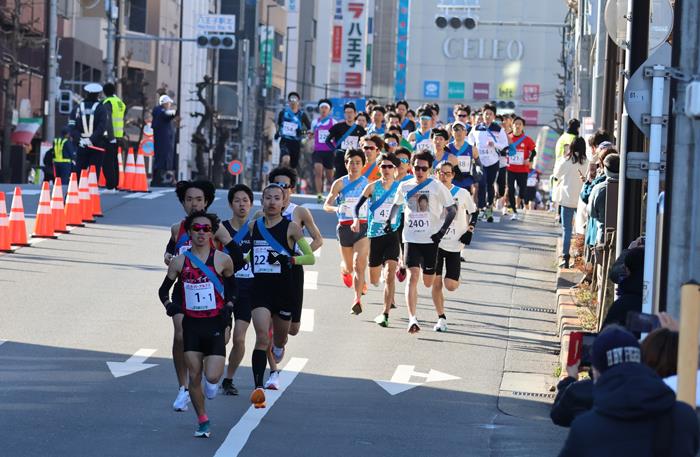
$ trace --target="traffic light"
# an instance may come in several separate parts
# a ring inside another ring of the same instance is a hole
[[[72,91],[68,90],[60,90],[59,95],[59,114],[71,114],[73,110],[73,95]]]
[[[219,49],[230,50],[235,48],[235,36],[230,34],[205,34],[197,36],[196,41],[198,46],[201,47]]]
[[[453,16],[448,19],[447,17],[441,15],[436,17],[435,23],[438,28],[443,29],[447,27],[448,25],[455,29],[460,29],[458,28],[464,27],[469,30],[473,29],[477,26],[477,22],[476,18],[472,16],[468,16],[464,17]]]
[[[514,110],[516,107],[516,103],[512,100],[495,100],[491,102],[497,109],[500,113],[501,110],[510,111]]]

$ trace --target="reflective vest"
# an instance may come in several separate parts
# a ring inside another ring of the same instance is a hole
[[[103,100],[103,104],[106,103],[110,103],[112,106],[111,113],[112,111],[112,124],[114,136],[116,138],[120,138],[124,136],[124,117],[126,109],[125,105],[122,100],[116,96],[112,96]]]
[[[54,163],[67,163],[71,162],[71,159],[63,157],[63,147],[67,140],[64,138],[56,138],[53,143],[54,155]]]

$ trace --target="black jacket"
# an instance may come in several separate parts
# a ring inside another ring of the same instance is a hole
[[[578,381],[571,377],[567,377],[559,382],[557,386],[557,393],[550,415],[553,423],[563,427],[569,427],[574,419],[581,414],[590,410],[593,405],[593,381],[589,379]]]
[[[632,273],[629,277],[625,278],[619,283],[618,292],[619,296],[612,304],[607,314],[603,323],[603,328],[610,324],[617,324],[622,326],[626,325],[627,313],[631,311],[642,312],[642,307],[643,279],[643,272],[639,271]]]
[[[626,363],[611,368],[604,372],[594,385],[594,405],[592,410],[582,414],[573,421],[567,440],[559,457],[620,457],[624,456],[645,457],[694,457],[699,449],[699,424],[694,409],[687,405],[676,401],[674,392],[648,367],[639,363]]]

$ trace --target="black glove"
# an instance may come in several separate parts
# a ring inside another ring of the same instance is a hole
[[[392,225],[390,220],[387,220],[385,223],[384,229],[383,229],[385,234],[393,233],[392,232]]]
[[[461,236],[459,240],[462,244],[467,245],[469,245],[471,242],[473,234],[473,232],[469,231],[467,231]]]
[[[279,131],[275,133],[274,138],[276,140],[280,139],[280,136]]]
[[[445,233],[441,228],[439,231],[432,235],[431,234],[431,239],[435,244],[439,244],[442,238],[444,237]]]
[[[182,312],[180,306],[172,302],[167,303],[169,304],[164,305],[166,310],[166,314],[170,317],[172,317],[177,314]]]
[[[277,262],[281,265],[288,264],[286,265],[291,265],[290,261],[290,257],[283,254],[276,253],[272,251],[268,251],[268,256],[267,260],[268,264],[273,264]]]

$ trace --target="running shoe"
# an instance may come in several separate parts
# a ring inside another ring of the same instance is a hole
[[[185,387],[180,387],[178,394],[175,401],[174,400],[173,407],[174,411],[188,411],[188,404],[191,402],[189,392]]]
[[[256,409],[262,408],[266,408],[265,399],[265,393],[263,388],[257,387],[252,393],[250,399],[251,402]]]
[[[437,322],[433,328],[434,331],[439,332],[446,332],[447,330],[446,319],[442,318],[439,318]]]
[[[408,333],[413,334],[417,333],[421,330],[416,317],[410,317],[409,320],[408,327],[407,329]]]
[[[491,207],[490,207],[486,209],[486,221],[490,223],[492,223],[494,220],[493,215],[493,211]]]
[[[376,317],[375,316],[374,322],[378,324],[380,326],[385,328],[389,326],[388,317],[382,313]]]
[[[207,399],[211,400],[215,398],[218,392],[218,384],[212,384],[208,382],[209,381],[205,379],[204,386],[205,395]]]
[[[323,194],[319,193],[317,195],[317,202],[319,203],[323,203],[324,201],[324,199]]]
[[[270,390],[279,390],[279,371],[272,371],[264,384],[264,388]]]
[[[353,284],[353,279],[351,274],[349,273],[341,273],[343,283],[344,283],[346,287],[351,288]]]
[[[233,383],[232,384],[232,379],[228,379],[224,378],[221,386],[224,394],[227,395],[232,396],[236,396],[239,394],[237,389]]]
[[[406,278],[406,268],[404,267],[402,267],[398,269],[396,273],[396,278],[397,278],[399,282],[403,282]]]
[[[352,306],[351,311],[352,314],[358,315],[362,313],[362,306],[360,302],[358,301]]]
[[[194,433],[194,437],[205,438],[209,438],[210,436],[210,423],[208,420],[199,424],[197,429]]]
[[[273,358],[276,363],[280,363],[284,356],[285,352],[285,347],[280,348],[276,347],[273,343],[272,347],[272,351]]]
[[[519,219],[518,215],[519,214],[514,212],[510,217],[510,220],[513,221],[517,221]]]

